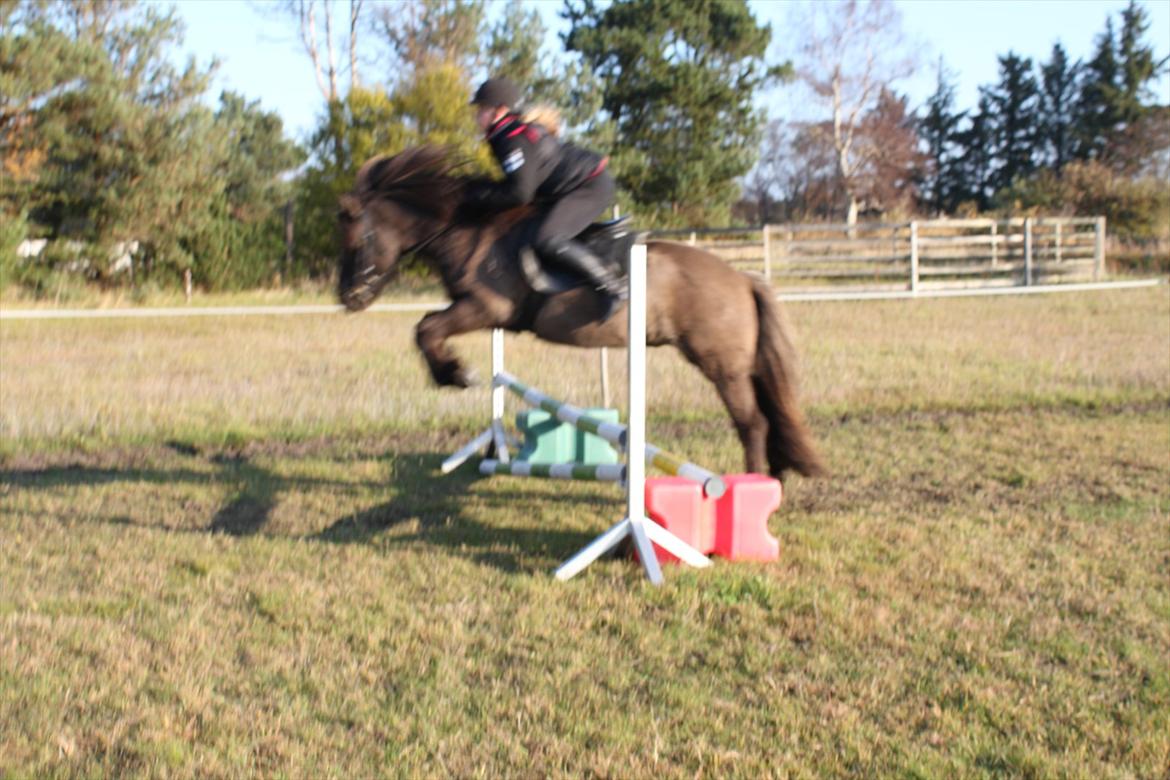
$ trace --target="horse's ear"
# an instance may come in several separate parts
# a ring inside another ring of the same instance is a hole
[[[355,221],[361,217],[361,204],[359,199],[353,195],[348,193],[340,196],[338,202],[338,219],[344,221]]]

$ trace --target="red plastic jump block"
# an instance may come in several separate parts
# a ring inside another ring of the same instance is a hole
[[[779,542],[768,530],[767,522],[770,515],[781,505],[783,488],[778,480],[758,474],[725,475],[726,493],[715,502],[716,526],[714,553],[729,560],[776,561],[779,557]]]
[[[769,531],[767,525],[768,518],[780,505],[782,498],[781,485],[777,480],[757,474],[724,475],[726,493],[718,499],[706,498],[697,483],[678,477],[649,478],[645,482],[645,508],[650,518],[702,553],[713,553],[729,560],[776,561],[779,556],[779,542]],[[661,562],[672,562],[678,559],[656,545],[655,550]]]
[[[693,481],[678,477],[657,477],[645,479],[644,486],[646,514],[651,519],[703,554],[711,553],[714,549],[716,536],[714,502],[704,497],[702,486]],[[653,546],[660,562],[677,562],[678,558],[657,545]]]

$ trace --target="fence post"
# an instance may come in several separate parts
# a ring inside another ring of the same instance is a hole
[[[899,244],[898,227],[896,224],[891,230],[891,256],[896,262],[896,259],[899,255]],[[879,271],[875,270],[875,278],[878,278]]]
[[[918,225],[917,221],[911,221],[909,226],[910,230],[910,291],[915,294],[918,290],[919,278],[918,232]]]
[[[1096,218],[1095,227],[1094,268],[1093,275],[1094,281],[1099,281],[1103,278],[1105,269],[1105,240],[1106,218],[1102,216]]]
[[[1058,264],[1062,262],[1062,249],[1061,245],[1062,241],[1062,225],[1061,218],[1057,218],[1054,229],[1055,235],[1054,241],[1055,241],[1054,251],[1055,257],[1055,262]]]
[[[689,245],[694,246],[696,245],[697,235],[695,231],[690,232]]]
[[[1025,286],[1031,286],[1033,282],[1033,222],[1031,217],[1026,217],[1024,221],[1024,244]]]
[[[796,231],[789,229],[785,230],[783,247],[782,251],[783,263],[788,267],[792,262],[793,245]]]
[[[993,220],[991,226],[991,264],[994,269],[998,264],[998,222]]]
[[[765,222],[762,227],[763,249],[764,276],[766,281],[771,285],[771,268],[770,245],[770,226]]]

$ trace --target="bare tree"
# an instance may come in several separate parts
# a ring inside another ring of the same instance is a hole
[[[743,200],[741,204],[741,210],[751,221],[766,224],[774,220],[779,216],[776,208],[777,202],[777,195],[782,189],[782,171],[787,149],[786,131],[790,126],[781,119],[773,119],[765,126],[760,147],[760,155],[755,167],[749,173],[742,182]]]
[[[900,14],[889,0],[845,0],[831,3],[815,2],[795,7],[792,26],[800,43],[798,50],[798,78],[830,109],[832,137],[837,177],[847,202],[846,219],[849,224],[856,224],[860,198],[858,180],[867,163],[866,150],[856,143],[859,125],[863,117],[874,108],[881,89],[913,73],[914,59],[906,53]]]
[[[919,195],[919,188],[927,170],[928,157],[920,147],[917,129],[917,119],[908,106],[907,98],[882,87],[876,106],[862,119],[858,128],[858,142],[864,149],[865,167],[859,173],[857,194],[863,198],[867,208],[884,214],[893,211],[909,212],[915,209]]]
[[[841,201],[841,180],[836,174],[836,153],[834,148],[831,122],[796,123],[791,140],[791,153],[788,165],[788,198],[792,212],[806,218],[828,219],[832,217],[836,204]]]
[[[836,155],[832,141],[831,122],[798,122],[775,119],[770,121],[765,129],[760,148],[760,157],[756,167],[743,182],[745,200],[741,205],[741,212],[749,218],[763,222],[787,221],[831,217],[836,203],[841,201],[840,179],[836,174]]]
[[[364,0],[349,0],[349,17],[350,21],[348,49],[350,66],[351,89],[359,85],[360,81],[357,52],[357,32]]]
[[[277,6],[259,6],[270,13],[292,20],[296,25],[299,40],[313,66],[317,85],[324,99],[328,102],[340,100],[339,78],[342,74],[338,66],[339,54],[344,55],[348,60],[351,89],[359,84],[358,51],[358,34],[365,0],[348,0],[348,30],[334,35],[334,10],[342,0],[285,0]],[[324,35],[319,34],[323,23]]]

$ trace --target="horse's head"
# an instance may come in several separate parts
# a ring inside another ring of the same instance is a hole
[[[352,194],[345,194],[339,200],[338,221],[340,237],[340,267],[338,292],[341,302],[351,311],[361,311],[370,305],[394,274],[398,260],[407,246],[406,231],[408,226],[401,209],[389,204],[362,205],[360,198]]]
[[[427,245],[437,237],[451,218],[454,192],[460,184],[447,174],[450,169],[444,150],[434,147],[421,147],[390,157],[379,157],[367,162],[359,172],[354,192],[343,195],[339,200],[338,221],[340,238],[339,279],[339,299],[351,311],[361,311],[370,305],[393,275],[401,255]]]

